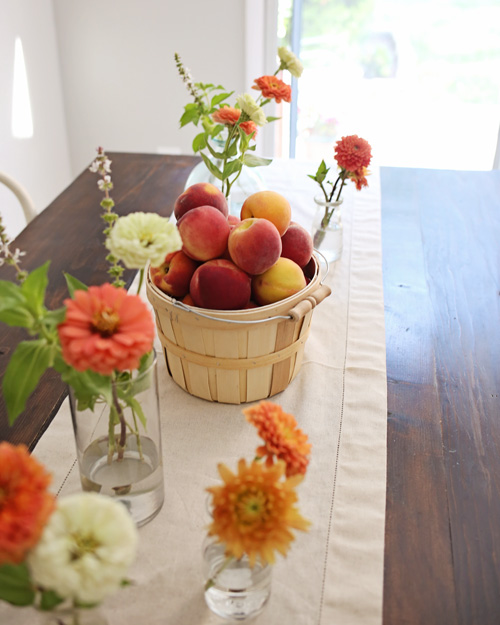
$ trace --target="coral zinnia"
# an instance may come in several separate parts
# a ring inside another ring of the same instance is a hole
[[[256,84],[251,87],[254,89],[260,90],[262,94],[265,98],[274,98],[277,103],[281,103],[282,99],[286,102],[291,102],[291,87],[275,76],[266,75],[254,80]]]
[[[335,150],[335,158],[340,168],[349,171],[356,171],[363,167],[368,167],[371,159],[371,146],[367,141],[355,135],[343,137],[336,143]]]
[[[255,139],[256,138],[258,131],[256,124],[253,121],[250,120],[240,123],[239,127],[248,135],[250,135],[254,132],[253,139]]]
[[[216,486],[206,489],[213,495],[213,520],[209,528],[209,535],[218,537],[218,541],[225,544],[227,554],[239,558],[246,554],[252,567],[258,558],[264,563],[275,563],[275,550],[285,556],[294,538],[291,529],[306,531],[311,523],[303,518],[295,506],[297,499],[295,488],[302,480],[302,476],[295,476],[282,481],[286,465],[281,461],[270,467],[255,461],[248,465],[243,458],[238,464],[238,471],[236,475],[223,464],[218,467],[220,475],[224,482],[223,486]]]
[[[256,453],[259,457],[265,457],[267,466],[272,465],[275,457],[286,462],[286,476],[288,477],[298,474],[305,474],[309,461],[308,456],[312,446],[307,442],[308,438],[298,426],[294,416],[284,412],[280,406],[271,402],[263,401],[258,404],[242,411],[247,420],[256,427],[259,435],[264,440],[264,445],[257,448]]]
[[[368,182],[366,177],[369,173],[365,167],[363,167],[358,170],[352,172],[348,172],[347,177],[354,182],[357,190],[360,191],[363,187],[368,186]]]
[[[115,287],[108,283],[98,286],[92,286],[86,291],[81,290],[75,291],[74,298],[65,300],[66,310],[66,319],[58,328],[64,361],[79,371],[91,370],[104,375],[109,375],[115,370],[121,371],[138,368],[141,357],[152,349],[155,330],[151,314],[146,305],[138,295],[129,295],[125,289]]]
[[[221,124],[233,126],[237,123],[241,115],[241,110],[239,110],[229,106],[225,106],[216,111],[212,114],[212,118],[214,122]]]
[[[0,566],[6,564],[18,564],[23,560],[28,550],[32,548],[38,541],[47,520],[54,508],[54,498],[47,490],[50,483],[51,477],[37,460],[31,456],[24,445],[15,446],[5,442],[0,442]]]

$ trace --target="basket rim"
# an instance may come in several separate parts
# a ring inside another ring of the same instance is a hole
[[[300,291],[284,299],[274,303],[247,309],[224,310],[208,309],[186,305],[162,291],[152,282],[148,266],[146,274],[146,287],[148,298],[154,307],[153,299],[159,300],[165,305],[174,307],[177,311],[217,321],[246,324],[261,323],[275,319],[290,319],[289,311],[302,300],[308,297],[317,286],[322,284],[322,279],[320,275],[320,263],[314,250],[312,257],[315,262],[315,271],[309,283]]]

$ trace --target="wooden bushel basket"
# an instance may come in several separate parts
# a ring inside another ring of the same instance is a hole
[[[237,404],[264,399],[284,390],[297,374],[301,366],[304,346],[308,336],[314,307],[331,293],[331,289],[321,282],[319,263],[314,255],[316,267],[313,278],[305,288],[295,295],[276,303],[251,309],[226,311],[211,310],[187,306],[165,294],[152,283],[148,272],[146,289],[148,298],[155,311],[157,330],[163,348],[168,371],[176,383],[190,394],[210,401]]]

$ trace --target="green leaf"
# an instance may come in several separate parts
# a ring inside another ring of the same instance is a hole
[[[203,149],[207,146],[207,133],[203,132],[195,136],[192,145],[193,152],[197,152]]]
[[[76,397],[79,411],[87,409],[93,410],[98,399],[103,398],[108,404],[112,404],[111,378],[89,370],[82,372],[77,371],[67,365],[61,357],[54,362],[54,367],[61,375],[62,380],[71,386]]]
[[[27,400],[36,387],[42,374],[51,366],[54,360],[54,346],[48,345],[45,339],[38,339],[19,343],[7,366],[3,380],[3,390],[10,426],[24,409]]]
[[[28,309],[26,304],[24,307],[14,307],[2,310],[0,310],[0,320],[10,326],[30,328],[33,326],[35,320],[29,309]]]
[[[214,138],[224,130],[225,126],[220,124],[216,124],[211,130],[210,135],[213,139]]]
[[[47,261],[45,264],[30,272],[25,280],[21,285],[21,290],[28,303],[30,309],[36,317],[40,316],[43,313],[45,294],[48,283],[48,272],[50,261]]]
[[[72,299],[74,296],[74,292],[77,290],[82,290],[87,291],[89,287],[73,276],[65,272],[64,271],[64,275],[70,296]]]
[[[0,310],[7,309],[20,305],[26,305],[26,299],[19,285],[9,281],[0,280]]]
[[[139,401],[132,397],[128,397],[124,399],[124,400],[129,407],[135,412],[144,428],[146,428],[147,419],[144,413],[141,405]]]
[[[50,610],[60,604],[65,600],[58,595],[55,591],[43,590],[41,593],[40,609],[45,611]]]
[[[180,120],[180,127],[184,126],[191,122],[197,125],[200,117],[200,113],[197,104],[192,103],[185,105],[185,110]]]
[[[282,118],[278,117],[269,116],[266,118],[267,122],[271,122],[276,121]]]
[[[230,97],[234,92],[233,90],[232,92],[228,93],[221,93],[214,96],[211,101],[210,106],[213,109],[219,104]]]
[[[224,154],[223,152],[219,152],[215,150],[214,149],[211,145],[210,142],[207,142],[207,147],[209,151],[215,159],[219,160],[223,160],[225,155]]]
[[[217,179],[222,180],[222,173],[210,159],[202,152],[201,155],[205,164],[209,170]]]
[[[49,311],[44,315],[44,325],[50,328],[54,328],[65,320],[66,312],[66,307],[61,308]]]
[[[0,321],[6,323],[11,326],[17,326],[31,328],[34,322],[34,318],[24,294],[20,286],[8,281],[0,281]]]
[[[241,171],[242,165],[241,161],[237,159],[227,162],[223,172],[223,178],[226,179],[236,172],[237,172]]]
[[[249,167],[267,166],[272,163],[272,159],[262,158],[264,157],[259,157],[253,154],[245,154],[243,157],[243,164]]]
[[[25,606],[33,604],[35,597],[35,593],[31,583],[29,571],[26,563],[16,565],[7,564],[0,567],[0,599],[17,606]]]

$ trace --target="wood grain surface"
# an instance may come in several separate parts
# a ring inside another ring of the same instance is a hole
[[[97,187],[98,176],[87,169],[20,233],[11,246],[26,251],[21,267],[30,271],[51,259],[46,304],[50,309],[59,307],[68,295],[63,272],[69,273],[88,285],[99,284],[108,281],[106,256],[107,252],[104,246],[102,211],[100,204],[103,195]],[[167,156],[119,153],[110,153],[114,188],[110,195],[116,202],[115,210],[120,216],[137,211],[156,212],[164,216],[170,216],[175,199],[182,191],[190,171],[201,159],[191,156]],[[11,428],[8,424],[5,405],[0,392],[0,440],[26,444],[32,449],[51,421],[67,393],[66,388],[55,371],[49,370],[42,378],[38,387],[29,400],[25,410]],[[18,343],[29,338],[24,330],[0,323],[0,383],[9,359]],[[14,280],[12,268],[4,265],[0,269],[0,279]],[[123,275],[128,287],[131,283],[136,272],[129,270]]]
[[[492,625],[500,622],[500,172],[464,172],[381,168],[384,296],[386,317],[388,396],[388,468],[384,599],[384,625]]]

